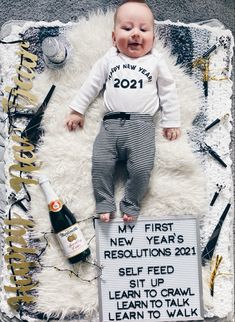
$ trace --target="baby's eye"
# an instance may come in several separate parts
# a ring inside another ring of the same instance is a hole
[[[132,30],[131,29],[131,27],[127,26],[123,26],[122,29],[128,31]]]
[[[148,30],[145,28],[141,28],[139,29],[143,32],[146,32]]]

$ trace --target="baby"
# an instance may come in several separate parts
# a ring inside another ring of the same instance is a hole
[[[170,140],[176,140],[180,135],[180,112],[175,83],[162,55],[153,48],[154,40],[154,18],[150,9],[144,1],[127,1],[117,8],[114,18],[114,29],[112,33],[113,46],[93,67],[87,79],[70,105],[71,111],[66,121],[67,128],[71,131],[84,126],[84,115],[87,108],[105,85],[104,98],[104,105],[106,112],[98,135],[93,145],[92,170],[92,180],[96,205],[96,211],[102,221],[109,222],[116,209],[114,197],[114,176],[116,163],[119,159],[125,161],[128,174],[124,196],[120,203],[120,208],[124,222],[130,222],[136,219],[139,214],[141,201],[146,193],[152,168],[154,164],[155,152],[155,125],[152,118],[160,107],[162,115],[161,122],[164,136]]]

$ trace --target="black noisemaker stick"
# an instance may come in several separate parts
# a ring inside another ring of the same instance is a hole
[[[215,249],[223,223],[228,213],[231,206],[231,205],[232,204],[228,203],[223,212],[212,234],[202,253],[202,265],[204,266],[206,262],[207,261],[211,260]]]

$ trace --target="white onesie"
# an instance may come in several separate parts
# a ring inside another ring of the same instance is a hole
[[[112,47],[104,56],[95,63],[87,79],[80,89],[78,93],[70,104],[70,108],[83,114],[105,85],[104,98],[105,112],[131,112],[154,115],[159,108],[163,111],[160,124],[162,128],[180,127],[180,107],[175,83],[162,54],[160,54],[154,49],[148,54],[142,57],[136,58],[131,58],[119,53],[115,47]]]

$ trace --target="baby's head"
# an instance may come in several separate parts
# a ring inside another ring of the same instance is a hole
[[[114,29],[112,33],[113,44],[114,44],[120,53],[122,53],[129,57],[134,58],[142,57],[150,52],[153,46],[154,38],[154,18],[152,12],[148,6],[144,1],[127,1],[117,8],[116,12],[114,16]]]

